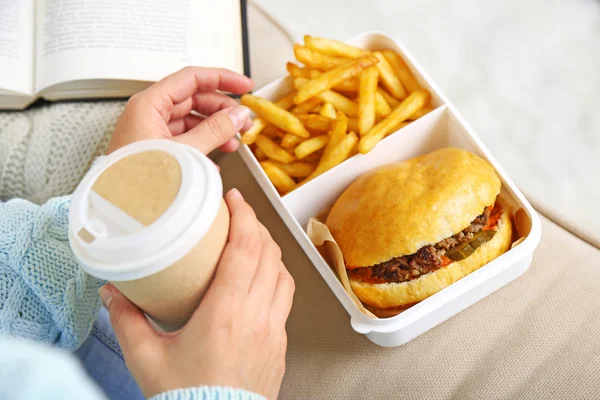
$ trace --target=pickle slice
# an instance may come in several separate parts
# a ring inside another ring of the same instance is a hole
[[[466,258],[472,254],[476,250],[468,244],[470,243],[468,242],[457,247],[450,249],[446,251],[446,256],[450,258],[451,260],[455,261],[459,261]]]
[[[479,247],[491,239],[495,235],[496,231],[480,231],[474,234],[474,238],[470,241],[462,244],[461,245],[446,251],[446,256],[455,261],[459,261],[468,257]]]
[[[469,242],[469,245],[475,249],[476,249],[487,242],[488,241],[492,239],[496,232],[496,231],[492,230],[489,230],[485,231],[479,231],[473,239],[473,240]]]

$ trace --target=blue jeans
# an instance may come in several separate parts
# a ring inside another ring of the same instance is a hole
[[[90,334],[84,344],[74,353],[80,360],[87,372],[97,383],[101,387],[108,398],[112,400],[135,400],[144,398],[137,384],[130,373],[124,361],[123,356],[110,322],[107,310],[103,306]]]

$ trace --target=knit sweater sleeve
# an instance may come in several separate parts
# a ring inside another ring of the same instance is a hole
[[[226,387],[210,386],[201,386],[203,387],[181,389],[165,392],[150,398],[149,400],[266,400],[266,398],[258,394],[244,390]]]
[[[6,336],[0,335],[0,399],[53,399],[72,400],[87,399],[102,400],[106,398],[98,386],[92,381],[72,355],[38,343],[33,343]],[[156,395],[150,400],[266,400],[262,396],[244,390],[224,387],[214,387],[204,386],[195,388],[173,390]]]
[[[48,343],[72,350],[80,346],[89,334],[100,304],[97,291],[103,282],[90,276],[80,268],[70,248],[68,240],[68,217],[70,201],[67,197],[51,199],[41,207],[22,200],[12,200],[4,203],[0,202],[0,332],[11,335]]]

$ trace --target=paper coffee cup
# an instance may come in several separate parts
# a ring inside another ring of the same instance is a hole
[[[204,155],[192,147],[165,140],[148,140],[128,145],[97,161],[75,191],[70,208],[69,237],[72,250],[84,269],[93,276],[110,281],[164,330],[172,331],[181,328],[196,310],[214,275],[217,264],[228,237],[229,225],[229,212],[223,200],[223,190],[220,175],[214,164]]]

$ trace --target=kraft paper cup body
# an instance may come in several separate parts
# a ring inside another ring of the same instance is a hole
[[[187,322],[199,304],[213,278],[217,263],[227,240],[229,228],[229,212],[222,198],[223,190],[219,173],[213,163],[204,155],[192,147],[164,140],[148,140],[129,145],[96,162],[76,190],[72,198],[69,227],[69,238],[72,250],[82,266],[89,274],[111,282],[127,297],[166,331],[177,330]]]

